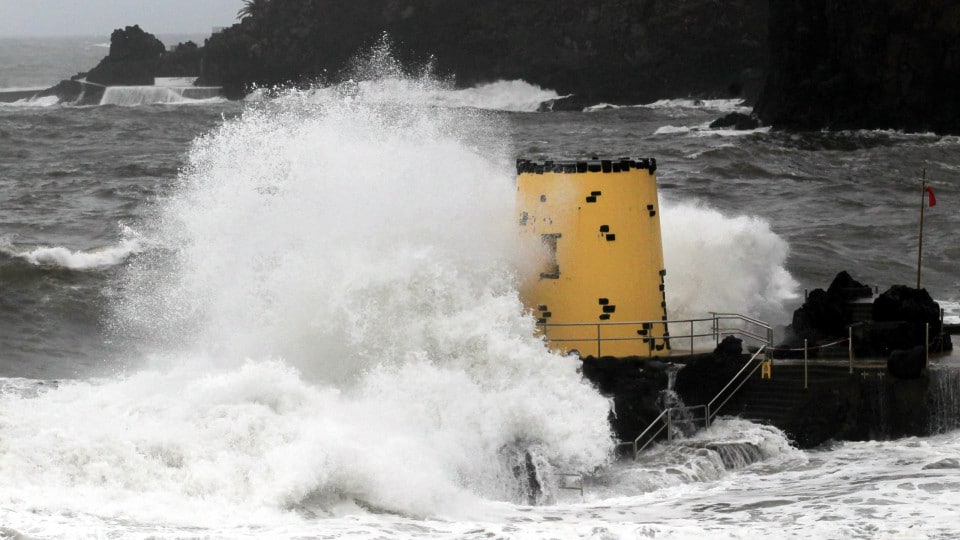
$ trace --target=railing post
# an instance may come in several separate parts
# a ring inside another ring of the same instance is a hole
[[[806,338],[804,341],[804,390],[808,389],[808,341]]]
[[[719,325],[718,318],[716,313],[711,313],[713,318],[712,323],[713,329],[713,333],[715,340],[715,345],[719,345]]]
[[[709,428],[711,420],[710,407],[709,403],[708,403],[704,406],[705,408],[705,428]]]
[[[853,356],[852,333],[852,326],[848,326],[848,351],[849,373],[853,375]]]
[[[597,358],[599,359],[601,356],[601,326],[598,322],[597,326]]]
[[[690,351],[691,357],[694,353],[694,324],[692,320],[690,322]]]
[[[773,329],[768,327],[767,332],[767,347],[765,353],[765,360],[772,360],[772,355],[771,351],[773,347]]]

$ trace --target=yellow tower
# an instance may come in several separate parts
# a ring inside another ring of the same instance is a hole
[[[623,159],[566,162],[517,160],[517,204],[522,238],[538,258],[539,267],[522,280],[521,296],[526,306],[533,311],[551,347],[566,352],[577,350],[584,356],[644,356],[670,354],[664,287],[664,268],[654,159]]]

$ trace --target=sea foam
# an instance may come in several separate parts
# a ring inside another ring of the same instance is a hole
[[[402,100],[375,98],[355,81],[316,92],[289,92],[246,108],[243,115],[195,142],[174,191],[137,230],[149,248],[129,262],[125,278],[116,287],[113,325],[118,338],[148,352],[131,354],[124,374],[100,380],[66,382],[33,395],[16,392],[0,394],[0,478],[0,508],[19,516],[32,512],[168,526],[280,526],[311,516],[370,511],[417,517],[470,515],[484,499],[525,503],[538,496],[530,488],[530,473],[543,485],[545,501],[557,490],[556,472],[593,472],[608,465],[613,447],[607,419],[610,404],[577,374],[578,361],[548,352],[518,298],[516,268],[523,266],[515,229],[513,152],[503,141],[503,119],[475,109],[437,107],[433,99],[436,81],[406,76],[387,61],[381,78],[406,81]],[[745,310],[780,297],[783,276],[761,277],[785,256],[785,247],[758,222],[671,204],[681,223],[665,222],[668,274],[681,294],[669,300],[679,314],[746,296]],[[712,252],[713,270],[752,261],[729,253],[744,240],[770,259],[748,272],[761,281],[730,288],[731,272],[703,277],[705,265],[682,258],[705,250],[692,239],[737,227]],[[690,288],[683,290],[684,268],[701,268]],[[410,99],[422,87],[423,100]]]
[[[425,81],[425,102],[370,100],[351,83],[311,95],[294,91],[252,107],[195,143],[173,195],[159,204],[139,230],[152,248],[131,261],[115,296],[116,339],[153,352],[131,355],[124,376],[65,384],[26,400],[14,395],[1,397],[0,506],[28,504],[47,512],[80,513],[168,524],[273,523],[299,519],[299,512],[326,515],[345,505],[414,516],[462,515],[483,500],[527,501],[537,497],[529,477],[534,473],[548,498],[556,483],[553,471],[589,472],[608,463],[613,447],[607,420],[610,405],[577,373],[578,361],[548,352],[517,296],[514,168],[497,119],[474,109],[435,107],[428,95],[433,81]]]
[[[73,270],[97,270],[116,266],[125,262],[132,256],[141,252],[143,248],[142,240],[136,233],[127,227],[123,227],[121,240],[115,245],[88,250],[73,250],[60,246],[41,246],[28,249],[15,248],[8,239],[0,241],[0,252],[21,259],[38,266],[57,267]]]

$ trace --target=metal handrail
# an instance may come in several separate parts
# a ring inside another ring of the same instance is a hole
[[[555,472],[550,475],[564,479],[557,487],[560,489],[567,490],[579,491],[582,498],[584,494],[584,474],[577,472]],[[570,486],[565,483],[567,478],[576,478],[579,484],[578,486]]]
[[[720,409],[726,404],[753,375],[763,364],[758,363],[748,375],[742,379],[740,383],[715,410],[711,408],[713,402],[717,400],[723,393],[743,372],[757,357],[763,349],[762,346],[745,364],[743,368],[735,375],[723,390],[721,390],[707,406],[707,418],[708,416],[707,426],[711,423],[713,418],[718,414]]]
[[[736,313],[720,312],[711,312],[711,314],[717,317],[728,318],[737,318],[764,328],[769,329],[772,327],[765,322],[751,317]]]
[[[634,459],[636,459],[639,453],[652,443],[660,433],[671,425],[670,416],[674,411],[693,411],[699,409],[704,409],[704,413],[703,420],[709,425],[708,410],[705,405],[694,405],[696,406],[673,407],[663,410],[659,416],[639,435],[634,440],[632,444],[634,451]],[[659,421],[663,420],[664,415],[668,418],[661,426],[642,446],[639,446],[639,442]],[[698,416],[691,419],[695,421],[700,420]],[[668,430],[668,441],[671,437],[671,432]]]
[[[636,437],[632,444],[634,455],[634,459],[655,440],[658,435],[670,426],[670,414],[674,411],[704,409],[704,419],[705,427],[709,427],[713,419],[719,412],[753,375],[761,367],[762,363],[756,364],[747,376],[741,378],[743,374],[766,349],[765,344],[756,351],[744,365],[716,395],[708,404],[682,407],[673,407],[665,409],[649,424],[647,428]],[[656,432],[640,447],[639,441],[664,418],[665,415],[667,418]],[[739,378],[740,382],[714,410],[713,404],[722,397],[725,393]],[[671,434],[668,430],[668,440]]]
[[[718,342],[721,335],[739,335],[756,341],[769,347],[773,346],[773,331],[771,326],[760,320],[740,314],[732,313],[711,313],[711,317],[665,320],[602,322],[538,323],[546,337],[550,328],[566,328],[587,327],[596,329],[596,333],[584,337],[548,338],[552,343],[586,342],[597,342],[597,357],[601,355],[603,342],[639,341],[650,340],[650,336],[611,337],[603,338],[601,330],[605,327],[640,326],[649,325],[664,325],[666,335],[659,336],[659,339],[682,340],[689,340],[691,355],[694,351],[694,339],[711,337]],[[720,320],[738,320],[758,326],[766,331],[766,336],[744,328],[729,328],[720,326]],[[667,325],[673,325],[675,329],[681,324],[690,326],[690,334],[667,333]],[[709,331],[698,333],[694,331],[694,323],[712,323]]]
[[[664,415],[668,414],[668,412],[672,409],[670,408],[663,410],[648,426],[648,427],[635,438],[633,442],[634,453],[634,457],[636,460],[637,454],[641,451],[637,447],[639,440],[649,431],[656,425],[656,423],[662,419]],[[661,432],[666,425],[665,423],[661,428],[650,438],[653,439]]]

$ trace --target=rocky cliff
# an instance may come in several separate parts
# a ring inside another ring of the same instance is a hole
[[[838,129],[881,128],[960,133],[960,102],[954,97],[960,86],[960,3],[937,0],[803,0],[787,2],[770,1],[769,25],[770,59],[768,75],[755,111],[764,122],[782,128],[807,129]]]
[[[106,86],[119,85],[154,85],[154,78],[159,69],[161,58],[165,52],[164,44],[153,35],[142,30],[138,25],[114,30],[111,36],[110,52],[99,64],[87,73],[86,81]]]
[[[454,76],[461,87],[501,79],[521,79],[567,94],[576,94],[580,102],[637,103],[682,96],[716,97],[757,95],[766,58],[767,0],[538,0],[519,2],[504,0],[354,0],[248,0],[240,23],[211,37],[205,45],[204,69],[200,84],[221,85],[236,96],[250,86],[307,82],[319,78],[336,79],[357,53],[375,44],[383,33],[390,34],[396,56],[408,66],[431,62],[439,76]]]

